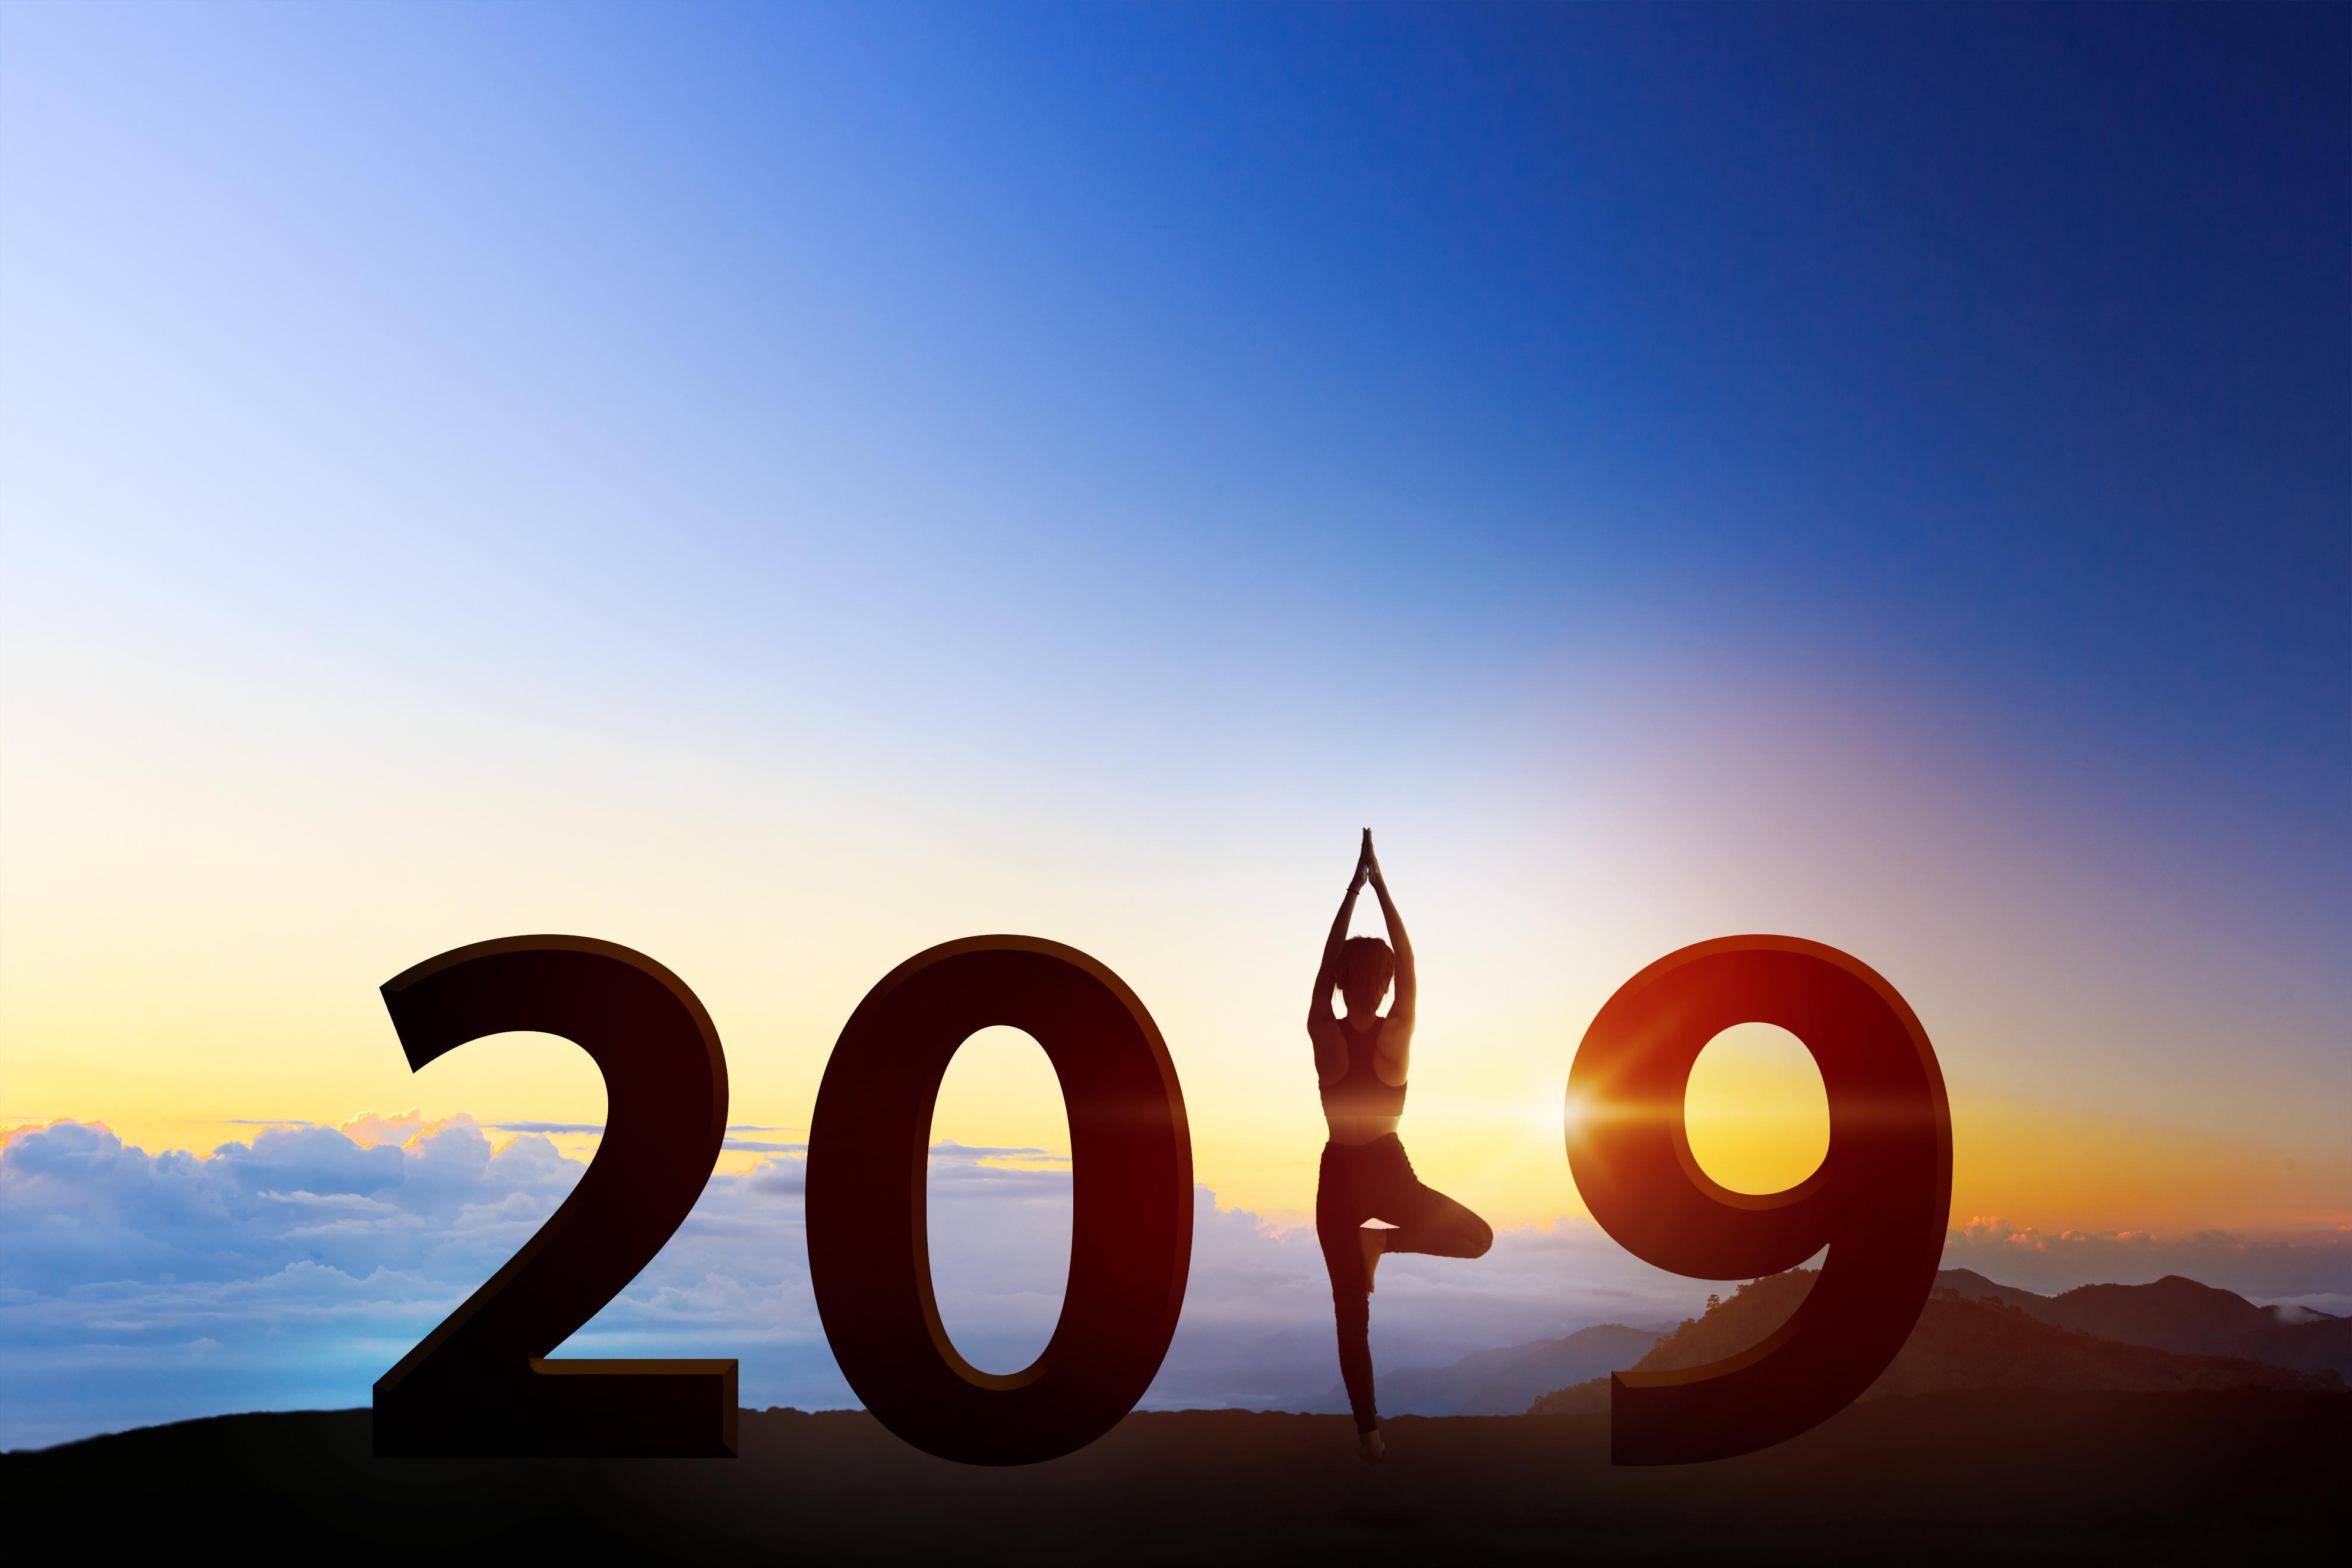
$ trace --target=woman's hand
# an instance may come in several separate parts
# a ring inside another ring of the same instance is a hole
[[[1367,827],[1363,832],[1358,871],[1359,883],[1368,880],[1376,887],[1384,887],[1384,879],[1372,844],[1370,830]]]

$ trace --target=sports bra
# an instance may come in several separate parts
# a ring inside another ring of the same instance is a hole
[[[1383,1020],[1375,1016],[1370,1027],[1360,1032],[1344,1019],[1334,1019],[1347,1049],[1348,1069],[1339,1080],[1320,1085],[1321,1102],[1327,1116],[1348,1115],[1401,1116],[1406,1098],[1406,1085],[1389,1085],[1380,1079],[1375,1068],[1376,1052]]]

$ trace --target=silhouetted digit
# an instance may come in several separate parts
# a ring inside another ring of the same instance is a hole
[[[540,1360],[588,1321],[648,1263],[690,1210],[705,1184],[722,1142],[729,1094],[724,1053],[707,1013],[690,990],[659,963],[619,945],[571,936],[521,936],[458,948],[410,969],[381,988],[413,1070],[479,1037],[513,1030],[558,1034],[583,1047],[603,1071],[609,1121],[599,1150],[572,1194],[511,1259],[374,1385],[374,1452],[380,1457],[493,1456],[731,1457],[737,1449],[736,1363],[732,1360]]]
[[[899,1437],[936,1456],[971,1464],[1011,1465],[1051,1459],[1089,1444],[1130,1411],[1156,1373],[1176,1326],[1188,1279],[1193,1203],[1189,1131],[1177,1077],[1158,1029],[1141,1004],[1110,970],[1076,950],[1036,938],[984,935],[933,948],[906,962],[871,989],[845,1027],[824,1073],[811,1127],[805,1201],[811,1278],[824,1329],[844,1373],[866,1406]],[[939,1318],[929,1270],[925,1188],[929,1128],[939,1087],[954,1051],[978,1028],[1002,1025],[1026,1030],[1052,1060],[1065,1098],[1072,1145],[1075,1210],[1068,1284],[1057,1328],[1038,1361],[1016,1374],[983,1373],[959,1356]]]
[[[1617,1464],[1668,1464],[1727,1458],[1770,1446],[1807,1430],[1846,1406],[1885,1369],[1913,1329],[1938,1267],[1948,1215],[1951,1172],[1950,1117],[1939,1068],[1924,1031],[1902,995],[1869,967],[1832,947],[1782,936],[1736,936],[1686,947],[1643,969],[1609,1000],[1588,1030],[1570,1074],[1568,1152],[1573,1175],[1594,1220],[1637,1257],[1677,1274],[1720,1280],[1783,1271],[1830,1247],[1817,1281],[1793,1318],[1758,1346],[1720,1363],[1676,1372],[1616,1374],[1612,1386],[1612,1458]],[[1798,1036],[1813,1054],[1824,1082],[1831,1122],[1830,1149],[1818,1171],[1796,1187],[1766,1196],[1734,1193],[1707,1178],[1691,1153],[1683,1112],[1693,1062],[1717,1032],[1745,1021],[1774,1024]]]

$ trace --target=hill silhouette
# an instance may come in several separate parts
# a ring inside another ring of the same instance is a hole
[[[1081,1452],[1043,1465],[1002,1468],[955,1466],[906,1447],[864,1413],[742,1412],[740,1460],[537,1461],[373,1460],[367,1410],[217,1417],[0,1457],[11,1550],[26,1556],[184,1552],[206,1537],[393,1554],[446,1549],[673,1558],[688,1552],[789,1552],[854,1563],[1059,1561],[1087,1556],[1147,1563],[1428,1563],[1484,1553],[1607,1553],[1606,1561],[1678,1562],[1727,1552],[1756,1563],[2061,1562],[2128,1552],[2137,1563],[2198,1563],[2320,1552],[2339,1528],[2330,1500],[2352,1461],[2352,1398],[2293,1393],[2064,1394],[1997,1389],[1868,1401],[1772,1450],[1702,1466],[1621,1468],[1609,1465],[1607,1416],[1402,1418],[1388,1423],[1389,1463],[1359,1465],[1348,1417],[1225,1410],[1134,1415]]]
[[[1932,1293],[1909,1340],[1863,1400],[1961,1389],[2008,1388],[2152,1393],[2244,1388],[2342,1394],[2346,1382],[2336,1371],[2282,1368],[2243,1357],[2178,1352],[2142,1343],[2119,1342],[2039,1319],[1990,1293],[1970,1300],[1959,1287],[1938,1285]],[[1634,1371],[1671,1371],[1726,1359],[1762,1341],[1795,1311],[1819,1276],[1801,1268],[1748,1282],[1728,1298],[1712,1299],[1704,1317],[1685,1321],[1633,1363]],[[1577,1415],[1608,1408],[1609,1379],[1596,1377],[1553,1391],[1528,1407],[1530,1415]],[[2092,1287],[2095,1290],[2153,1292],[2125,1300],[2156,1303],[2143,1317],[2159,1322],[2166,1306],[2178,1300],[2219,1318],[2214,1303],[2157,1287]],[[2258,1314],[2262,1310],[2226,1292],[2212,1291]],[[2209,1288],[2180,1280],[2200,1293]],[[1989,1282],[1967,1274],[1969,1284]]]
[[[1936,1282],[1972,1300],[1990,1295],[2042,1321],[2118,1342],[2150,1346],[2180,1353],[2232,1356],[2306,1372],[2331,1370],[2352,1377],[2352,1321],[2303,1309],[2259,1307],[2234,1293],[2175,1275],[2144,1285],[2094,1284],[2049,1297],[1998,1284],[1969,1269],[1940,1272]]]

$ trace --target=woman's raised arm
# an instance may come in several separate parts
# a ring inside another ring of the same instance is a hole
[[[1346,1047],[1339,1034],[1330,997],[1339,984],[1341,954],[1355,902],[1367,879],[1370,837],[1367,828],[1355,870],[1332,924],[1318,971],[1307,1017],[1307,1027],[1314,1047],[1319,1079],[1328,1083],[1346,1074]]]
[[[1392,1003],[1387,1015],[1379,1046],[1376,1069],[1385,1081],[1400,1084],[1407,1079],[1410,1046],[1414,1026],[1417,993],[1413,954],[1410,941],[1370,845],[1367,829],[1363,853],[1370,881],[1380,902],[1395,963]]]

